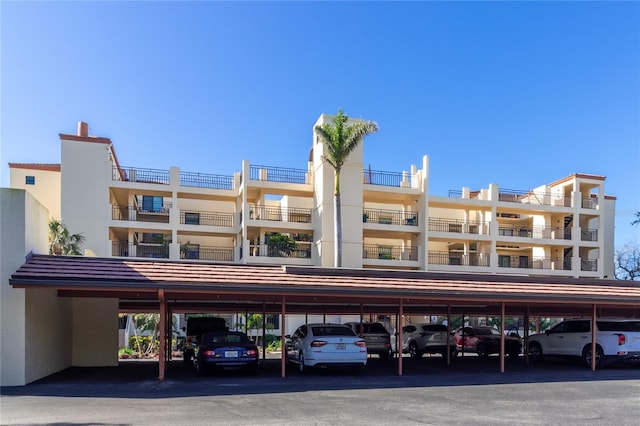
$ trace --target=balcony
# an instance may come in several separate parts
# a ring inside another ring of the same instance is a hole
[[[467,221],[456,219],[433,218],[429,218],[429,232],[449,232],[456,233],[479,234],[489,235],[489,228],[487,223],[476,221]]]
[[[283,222],[306,223],[311,223],[311,215],[312,209],[302,208],[272,207],[257,206],[253,205],[250,208],[250,220],[276,221]]]
[[[147,210],[140,208],[124,206],[112,205],[112,219],[120,221],[153,222],[156,223],[169,223],[169,211],[172,205],[165,203],[162,207],[156,210]]]
[[[233,227],[235,214],[234,213],[216,212],[185,211],[184,211],[180,211],[180,224],[193,225],[216,226],[227,227]]]
[[[500,224],[498,231],[499,236],[533,238],[544,239],[556,239],[571,240],[571,233],[569,228],[566,230],[560,227],[523,226],[513,225],[504,225]]]
[[[264,181],[282,183],[305,184],[309,184],[309,175],[307,170],[299,169],[274,167],[255,165],[250,165],[250,180],[259,181]]]
[[[535,205],[560,206],[567,207],[571,207],[571,197],[564,196],[552,193],[527,190],[522,190],[500,189],[498,195],[498,201]]]
[[[418,261],[418,247],[386,246],[363,244],[363,259],[395,260]]]
[[[168,245],[156,244],[138,244],[126,242],[112,242],[112,256],[117,257],[130,257],[153,258],[169,259],[169,249]]]
[[[581,271],[585,271],[596,272],[597,270],[597,259],[586,259],[582,258],[580,259],[581,265]]]
[[[266,257],[287,258],[300,259],[311,259],[311,247],[307,244],[274,243],[270,244],[266,242],[261,244],[250,244],[251,256]]]
[[[597,242],[598,240],[598,230],[596,229],[581,229],[581,241],[588,241]]]
[[[233,262],[235,259],[234,253],[235,251],[234,247],[211,247],[192,244],[182,244],[180,247],[180,258],[187,260],[195,260],[218,261]]]
[[[168,185],[170,184],[170,174],[168,170],[145,169],[141,168],[127,168],[114,166],[112,170],[112,180],[117,181],[122,181],[146,183]]]
[[[180,185],[187,187],[206,188],[211,189],[230,190],[234,190],[234,177],[230,176],[213,174],[208,174],[188,172],[180,172]]]
[[[379,210],[363,209],[363,222],[368,223],[373,223],[389,225],[418,226],[418,212],[393,211],[387,210]]]
[[[540,270],[571,270],[571,258],[548,258],[524,256],[514,256],[498,255],[498,267],[503,268],[537,269]]]
[[[412,188],[418,186],[417,182],[418,174],[410,174],[406,172],[392,172],[368,170],[364,170],[364,184],[383,186],[389,187]]]
[[[428,265],[442,265],[465,266],[473,266],[486,267],[490,266],[490,258],[489,254],[481,253],[470,253],[466,254],[455,252],[447,252],[429,251],[428,256]]]

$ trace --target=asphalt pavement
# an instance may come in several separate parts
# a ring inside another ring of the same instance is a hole
[[[364,372],[357,374],[340,370],[322,370],[301,374],[293,368],[287,370],[287,377],[280,378],[280,360],[268,359],[256,375],[233,371],[197,377],[191,367],[178,360],[169,363],[165,381],[157,381],[158,365],[156,361],[122,361],[118,367],[71,368],[26,386],[1,388],[0,407],[0,423],[10,425],[207,425],[211,424],[238,425],[340,425],[403,424],[518,425],[640,425],[640,367],[612,366],[594,372],[573,361],[553,360],[529,366],[522,359],[506,361],[506,373],[499,373],[499,357],[483,359],[472,356],[457,358],[449,367],[439,355],[416,360],[403,357],[403,376],[397,376],[397,360],[382,361],[372,357]]]

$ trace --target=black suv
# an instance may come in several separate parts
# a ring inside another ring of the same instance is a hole
[[[362,337],[366,343],[368,354],[377,354],[382,359],[386,360],[392,355],[391,336],[383,324],[376,322],[365,322],[361,323],[357,322],[348,322],[344,324],[348,326],[358,335]],[[362,336],[360,327],[362,324]]]

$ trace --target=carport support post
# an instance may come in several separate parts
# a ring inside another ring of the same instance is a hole
[[[591,325],[592,333],[591,364],[591,370],[594,371],[596,370],[596,356],[597,352],[596,351],[597,347],[596,342],[596,329],[597,325],[596,318],[597,311],[596,308],[596,304],[593,304],[592,309],[592,323]]]
[[[158,380],[163,381],[165,377],[166,361],[165,362],[166,342],[166,329],[167,325],[166,306],[164,291],[162,288],[158,290],[160,325],[159,330],[160,335],[159,338],[159,355],[158,359],[159,363],[159,373]]]
[[[446,343],[447,351],[446,349],[447,357],[447,365],[450,366],[451,364],[451,351],[449,347],[449,342],[451,338],[451,306],[447,304],[447,332]]]
[[[396,346],[396,349],[398,353],[398,375],[402,377],[403,371],[403,361],[402,350],[403,334],[402,330],[403,324],[403,301],[404,300],[400,299],[399,304],[399,310],[398,333],[398,342]]]
[[[527,305],[524,320],[524,346],[523,351],[524,349],[525,363],[529,365],[529,352],[528,348],[529,340],[529,329],[530,313],[530,309]]]
[[[500,372],[503,373],[505,372],[505,302],[501,302],[501,320],[500,318],[501,323],[500,328],[501,332],[500,343]]]
[[[283,294],[281,301],[281,377],[284,378],[286,377],[286,347],[285,343],[286,323],[285,319],[286,317],[286,310],[285,306],[286,298]]]
[[[265,302],[263,302],[262,315],[262,353],[263,363],[265,362],[266,358],[266,306]]]

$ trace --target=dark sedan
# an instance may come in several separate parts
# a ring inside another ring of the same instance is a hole
[[[476,352],[479,357],[486,357],[490,354],[496,353],[500,353],[500,341],[501,335],[500,331],[492,327],[484,326],[466,326],[456,330],[454,336],[458,351],[462,350]],[[521,351],[522,345],[519,337],[505,335],[505,353],[512,357],[518,357]]]
[[[200,340],[194,360],[196,371],[198,375],[203,375],[209,370],[215,368],[240,368],[255,372],[259,363],[259,352],[257,347],[248,337],[245,333],[233,331],[211,331],[203,334]]]

